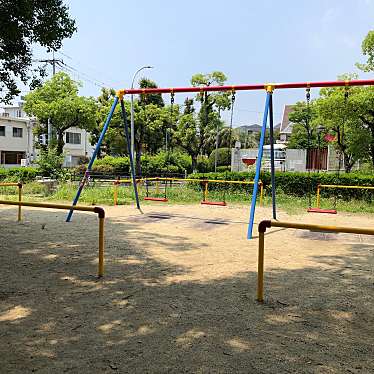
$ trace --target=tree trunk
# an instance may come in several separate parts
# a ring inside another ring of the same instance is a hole
[[[57,154],[60,155],[63,153],[63,148],[65,144],[64,141],[63,137],[64,133],[63,131],[57,131],[57,146],[56,151],[57,149]]]
[[[371,161],[374,168],[374,124],[370,125],[369,124],[370,134],[371,132],[370,147],[370,153]]]
[[[140,142],[135,142],[135,148],[136,156],[135,165],[136,174],[139,178],[140,177],[142,176],[141,161],[142,148]]]
[[[192,163],[192,169],[193,173],[197,171],[197,155],[191,155]]]

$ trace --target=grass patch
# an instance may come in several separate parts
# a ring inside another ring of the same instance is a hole
[[[76,193],[78,187],[78,183],[61,183],[55,190],[51,190],[46,186],[37,182],[33,182],[24,185],[23,190],[23,199],[26,201],[42,201],[71,203]],[[113,185],[109,183],[105,184],[92,183],[84,188],[79,201],[80,204],[93,205],[100,205],[98,204],[110,205],[114,205],[114,189]],[[203,193],[200,186],[188,184],[168,186],[166,189],[166,195],[169,200],[168,204],[199,204],[203,198]],[[208,192],[208,201],[225,201],[230,204],[241,204],[250,205],[252,195],[252,186],[248,186],[240,190],[228,188],[226,191],[213,189]],[[277,207],[284,210],[289,214],[297,214],[304,213],[308,207],[308,200],[307,196],[299,197],[286,194],[281,191],[277,191]],[[336,209],[342,212],[361,213],[374,213],[374,204],[370,201],[352,199],[348,201],[341,199],[337,199],[336,205]],[[118,189],[118,201],[119,205],[126,205],[133,204],[134,200],[134,194],[131,186],[120,185]],[[7,200],[18,200],[18,191],[16,187],[0,187],[0,199]],[[148,195],[155,197],[164,197],[165,189],[161,184],[157,192],[157,187],[154,185],[148,188]],[[334,198],[321,197],[321,208],[334,208]],[[142,204],[155,204],[143,200],[147,193],[145,186],[139,187],[139,195]],[[271,207],[271,197],[268,193],[264,198],[264,206]],[[316,206],[315,200],[315,196],[312,197],[312,207]]]

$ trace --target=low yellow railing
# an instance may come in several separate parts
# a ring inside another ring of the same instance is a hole
[[[5,183],[0,183],[0,187],[18,187],[18,202],[21,202],[22,200],[22,187],[23,187],[22,183],[17,183],[7,182],[3,182]],[[18,221],[20,222],[22,218],[22,205],[19,204],[18,207]]]
[[[374,190],[374,186],[362,186],[356,185],[352,186],[348,185],[335,185],[319,184],[318,186],[317,184],[316,198],[316,202],[317,208],[320,208],[320,201],[321,189],[325,188],[340,189],[359,189]]]
[[[104,275],[104,228],[105,212],[103,208],[99,207],[78,206],[74,206],[63,204],[42,203],[36,202],[21,202],[0,200],[0,205],[6,205],[21,206],[36,207],[54,209],[59,209],[68,210],[73,209],[78,211],[82,211],[93,212],[98,214],[99,220],[99,245],[98,260],[99,258],[98,267],[98,276],[101,277]]]
[[[262,302],[264,301],[264,241],[265,233],[267,228],[276,227],[288,228],[305,230],[320,231],[325,232],[346,233],[350,233],[368,235],[374,235],[374,229],[353,227],[335,226],[330,226],[310,224],[306,224],[289,222],[285,222],[270,220],[265,220],[260,222],[258,226],[259,236],[258,268],[257,287],[257,301]]]
[[[155,181],[156,190],[156,194],[160,193],[159,192],[159,182],[176,181],[185,182],[202,183],[204,186],[204,200],[207,200],[208,190],[208,183],[229,184],[252,185],[255,183],[252,181],[239,181],[225,180],[205,179],[183,178],[154,177],[150,178],[142,178],[136,179],[136,181],[140,187],[142,182]],[[114,182],[114,189],[113,193],[114,201],[114,206],[118,205],[118,188],[121,183],[132,183],[131,179],[119,179]],[[260,207],[263,203],[263,198],[264,192],[263,183],[259,180],[260,194]]]

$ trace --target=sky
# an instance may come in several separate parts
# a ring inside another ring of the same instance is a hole
[[[361,43],[368,31],[374,28],[374,0],[315,0],[311,1],[279,0],[258,1],[240,0],[173,1],[167,0],[119,1],[105,0],[66,0],[71,15],[76,21],[78,30],[71,39],[65,40],[61,52],[55,55],[76,70],[70,75],[84,83],[80,94],[96,96],[100,95],[100,86],[110,86],[116,89],[130,87],[133,75],[138,68],[152,64],[153,69],[145,71],[139,77],[145,76],[155,81],[159,87],[189,86],[192,74],[222,71],[228,76],[227,84],[250,84],[254,83],[335,80],[340,73],[359,72],[362,79],[372,78],[374,74],[363,74],[355,67],[355,63],[364,61],[361,51]],[[247,125],[261,122],[265,98],[265,91],[237,92],[234,116],[234,126]],[[275,123],[280,123],[284,106],[305,98],[305,90],[280,90],[274,93],[274,107]],[[35,58],[44,58],[49,55],[38,49]],[[176,103],[183,103],[185,95],[176,95]],[[318,96],[318,90],[312,90],[312,98]],[[224,113],[224,119],[228,120],[230,114]],[[171,100],[165,95],[165,101]]]

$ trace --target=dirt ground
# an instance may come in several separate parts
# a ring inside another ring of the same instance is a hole
[[[1,206],[0,227],[0,373],[308,373],[374,373],[374,238],[347,234],[336,235],[273,228],[265,236],[265,304],[256,303],[257,238],[248,242],[246,238],[249,207],[172,206],[155,204],[144,206],[143,216],[131,207],[107,207],[106,231],[105,276],[100,280],[96,279],[98,221],[94,214],[76,212],[71,223],[64,223],[66,212],[24,208],[24,223],[15,222],[17,209]],[[292,221],[373,227],[374,217],[361,215],[314,215],[290,216],[280,211],[279,219]],[[257,221],[271,216],[271,210],[259,208],[256,213]]]

